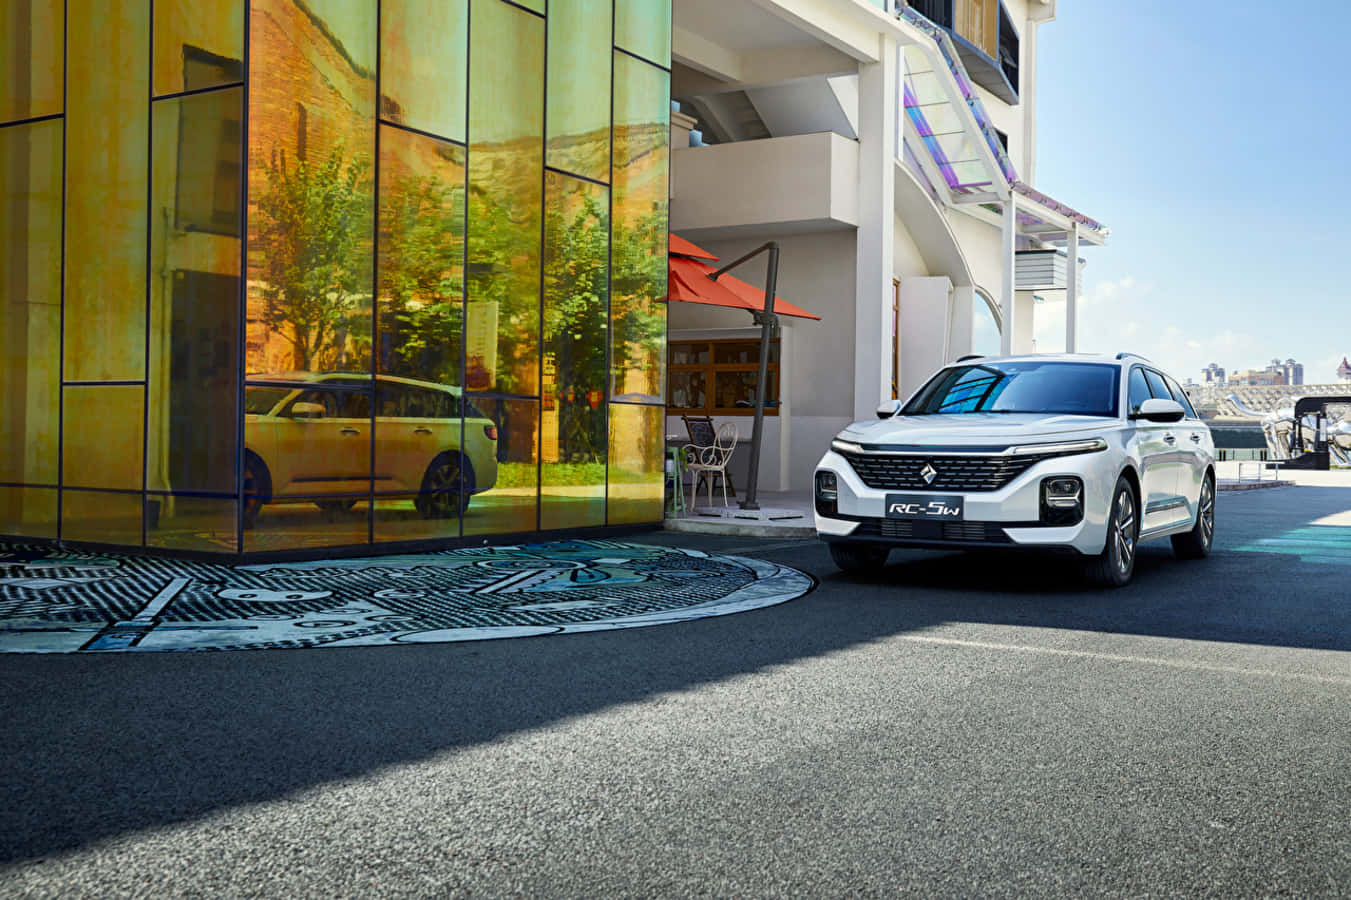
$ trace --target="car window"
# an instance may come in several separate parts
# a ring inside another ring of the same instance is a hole
[[[1170,377],[1165,376],[1165,381],[1174,399],[1183,406],[1190,418],[1197,418],[1195,411],[1190,402],[1189,398],[1183,389]]]
[[[1102,364],[1030,360],[961,366],[940,371],[903,410],[906,415],[985,413],[1049,413],[1115,417],[1118,405],[1119,366]]]
[[[271,412],[274,407],[291,392],[290,388],[255,387],[250,385],[245,391],[245,413],[250,414],[266,415]]]
[[[1160,375],[1152,370],[1145,370],[1145,374],[1153,397],[1157,399],[1173,399],[1171,394]]]
[[[324,418],[365,419],[370,418],[370,408],[369,395],[363,391],[351,391],[313,390],[302,392],[289,407],[293,409],[296,404],[301,403],[319,404],[325,408]]]
[[[1153,398],[1146,380],[1144,370],[1138,366],[1131,369],[1129,380],[1128,407],[1129,415],[1138,415],[1144,401]]]

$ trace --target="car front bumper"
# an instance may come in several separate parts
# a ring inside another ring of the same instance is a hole
[[[1120,468],[1114,464],[1111,450],[1057,457],[1039,462],[998,490],[961,492],[872,489],[864,484],[847,460],[833,451],[827,452],[816,468],[835,473],[838,489],[834,510],[823,515],[821,501],[816,501],[815,522],[819,538],[828,542],[852,542],[941,549],[1006,549],[1067,550],[1090,556],[1102,552],[1106,538],[1108,513]],[[886,495],[898,493],[963,498],[963,519],[955,522],[932,523],[886,517]],[[1083,483],[1083,517],[1076,525],[1044,525],[1041,521],[1042,480],[1058,476],[1077,476]]]

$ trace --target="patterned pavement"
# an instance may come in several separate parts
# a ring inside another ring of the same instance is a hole
[[[684,549],[597,540],[516,545],[373,557],[233,566],[189,561],[71,552],[48,546],[0,544],[0,652],[25,653],[268,649],[448,642],[543,635],[667,624],[770,606],[802,596],[814,587],[812,576],[771,562]]]

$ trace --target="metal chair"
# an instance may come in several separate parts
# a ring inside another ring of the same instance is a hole
[[[721,478],[724,506],[728,506],[727,484],[728,480],[726,467],[736,447],[737,432],[733,423],[725,423],[717,432],[711,444],[707,446],[686,445],[684,449],[687,459],[686,468],[693,476],[690,507],[693,508],[693,502],[697,494],[699,480],[703,479],[707,485],[708,497],[708,505],[712,507],[713,497],[713,480],[715,476]]]
[[[713,446],[717,435],[717,427],[710,415],[694,416],[682,415],[681,418],[685,425],[690,438],[690,446],[701,449]],[[736,496],[735,484],[730,473],[723,472],[712,476],[719,479],[720,483],[725,485],[725,490],[732,498]]]

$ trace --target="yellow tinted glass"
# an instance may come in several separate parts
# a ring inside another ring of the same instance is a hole
[[[154,90],[156,95],[170,94],[243,81],[244,0],[154,0]]]
[[[53,539],[57,538],[57,490],[53,488],[33,488],[0,486],[0,534],[7,535]]]
[[[606,335],[608,284],[608,190],[604,187],[550,172],[546,179],[545,210],[543,377],[541,424],[541,528],[548,529],[604,525],[605,510],[605,469],[608,439],[606,417]]]
[[[68,386],[64,389],[63,412],[62,484],[66,487],[98,488],[122,490],[142,490],[144,388],[139,386],[97,385],[93,386]]]
[[[237,544],[236,521],[237,502],[231,499],[208,497],[188,497],[163,494],[147,494],[145,506],[146,546],[205,552],[234,552]]]
[[[538,482],[538,445],[539,405],[538,401],[478,396],[471,396],[465,412],[463,490],[467,497],[463,514],[463,534],[468,535],[531,531],[536,530]]]
[[[68,0],[68,80],[65,249],[65,379],[76,381],[142,380],[145,370],[146,273],[147,268],[150,17],[149,0]]]
[[[611,69],[611,0],[552,0],[549,11],[547,124],[548,128],[547,162],[550,166],[600,181],[609,181],[609,144]]]
[[[664,397],[666,304],[659,301],[666,296],[669,141],[669,76],[662,70],[622,53],[616,53],[613,148],[612,291],[611,322],[613,391],[617,398],[661,404]]]
[[[152,254],[159,276],[152,281],[147,479],[150,489],[234,492],[238,381],[238,323],[241,283],[242,87],[156,101],[153,113],[153,189],[157,214],[152,221]]]
[[[387,120],[451,139],[464,141],[465,132],[468,49],[468,0],[383,0],[381,11],[381,116]]]
[[[536,396],[538,388],[539,263],[543,166],[544,22],[540,18],[497,0],[473,0],[470,111],[468,275],[468,302],[465,327],[466,385],[469,389]]]
[[[664,488],[664,407],[611,403],[610,408],[610,455],[608,489],[608,524],[627,524],[662,521],[663,516]]]
[[[65,489],[62,493],[61,539],[68,541],[114,544],[126,546],[140,546],[142,542],[142,493],[128,494]]]
[[[373,273],[376,12],[376,0],[253,0],[250,14],[248,335],[247,371],[273,374],[298,371],[369,371]]]
[[[56,484],[57,462],[60,370],[61,164],[62,122],[55,120],[0,129],[0,416],[0,482]]]
[[[64,0],[0,0],[0,123],[61,113],[62,107],[64,52]]]

